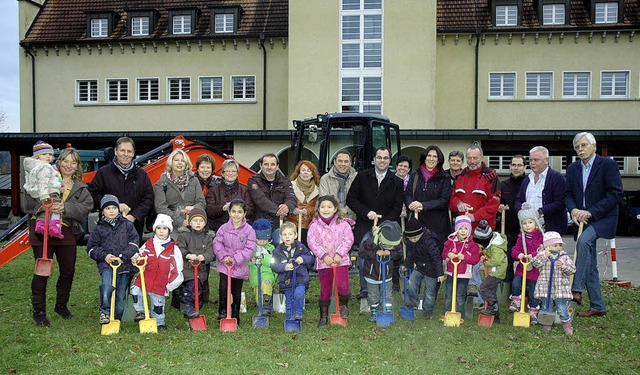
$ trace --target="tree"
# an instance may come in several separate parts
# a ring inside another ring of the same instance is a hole
[[[8,125],[5,124],[7,117],[5,110],[2,108],[0,108],[0,132],[4,132],[8,130]]]

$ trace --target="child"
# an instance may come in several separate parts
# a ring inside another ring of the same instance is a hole
[[[231,316],[237,320],[237,324],[240,325],[240,307],[243,281],[249,278],[249,261],[253,255],[256,247],[256,233],[246,220],[246,203],[240,199],[235,199],[230,202],[228,212],[230,220],[220,227],[213,243],[215,253],[218,260],[217,270],[220,276],[219,283],[219,319],[226,318],[227,312],[228,265],[232,265],[231,276],[232,311]]]
[[[207,217],[205,211],[198,207],[194,207],[189,214],[189,222],[190,230],[181,232],[179,230],[176,239],[183,257],[183,274],[184,280],[181,293],[181,307],[185,318],[194,318],[199,316],[195,309],[195,290],[194,269],[189,261],[200,261],[198,268],[198,295],[200,308],[203,302],[202,295],[203,289],[203,285],[208,282],[208,275],[206,271],[206,265],[211,263],[215,259],[212,244],[214,233],[207,228]]]
[[[360,244],[359,255],[364,260],[363,274],[367,283],[368,295],[367,299],[370,309],[370,322],[376,322],[377,314],[380,303],[383,303],[383,313],[392,313],[392,276],[391,272],[393,261],[399,261],[402,257],[401,242],[401,230],[400,225],[396,222],[386,220],[373,230],[373,236],[368,238]],[[381,257],[385,260],[390,258],[390,262],[386,264],[386,278],[382,281],[382,271],[380,262],[378,262],[377,257]],[[382,287],[386,287],[386,301],[381,301]]]
[[[350,297],[349,268],[351,264],[349,253],[354,240],[350,224],[343,217],[343,212],[340,208],[337,198],[331,195],[327,195],[319,197],[315,216],[310,224],[307,238],[309,247],[316,258],[316,264],[320,285],[320,295],[319,299],[320,317],[318,326],[322,327],[328,325],[328,312],[331,301],[333,282],[337,284],[339,302],[340,308],[339,312],[341,317],[346,319],[349,315],[348,302]],[[336,266],[336,280],[333,280],[333,266]]]
[[[145,257],[147,262],[144,271],[146,289],[153,307],[150,312],[151,317],[156,319],[158,329],[166,329],[165,320],[165,296],[182,284],[183,278],[182,272],[183,266],[183,261],[181,252],[175,241],[170,238],[170,234],[173,230],[172,219],[168,215],[158,214],[153,225],[154,237],[146,241],[137,253],[131,258],[134,265],[138,262],[138,257]],[[134,281],[131,291],[136,312],[135,321],[145,320],[144,305],[141,286],[141,280],[138,276]]]
[[[287,319],[303,320],[303,311],[306,295],[306,291],[309,286],[309,274],[308,269],[313,267],[315,259],[310,250],[303,244],[296,240],[297,236],[295,224],[288,222],[284,222],[280,228],[280,236],[281,242],[274,251],[271,265],[271,269],[279,274],[279,290],[285,294],[286,300],[286,309]],[[292,279],[294,269],[296,273],[296,288],[292,291]],[[294,262],[298,265],[294,267]],[[295,306],[293,302],[295,299]]]
[[[551,262],[548,258],[552,257],[556,259],[554,269],[552,284],[551,297],[556,306],[558,314],[566,335],[571,336],[574,331],[572,325],[571,318],[568,311],[568,301],[572,299],[570,277],[576,270],[575,264],[563,249],[563,240],[559,233],[551,231],[545,233],[543,241],[544,251],[539,251],[533,259],[533,266],[541,272],[535,290],[535,298],[542,298],[542,304],[546,306],[546,300],[548,293],[548,287]],[[551,331],[552,326],[544,326],[543,329],[547,332]]]
[[[487,303],[487,307],[481,310],[481,315],[494,315],[494,323],[499,323],[499,308],[497,300],[497,289],[500,283],[506,276],[507,264],[508,260],[506,255],[507,245],[506,236],[500,234],[492,231],[486,220],[481,220],[474,232],[474,241],[479,247],[482,255],[480,259],[488,270],[488,274],[484,279],[480,285],[479,290],[481,296]],[[486,272],[481,269],[481,273]]]
[[[122,263],[123,259],[129,260],[138,250],[139,236],[132,222],[122,216],[119,210],[119,199],[113,195],[107,194],[102,197],[100,206],[102,214],[95,228],[91,233],[86,247],[88,255],[95,260],[102,279],[100,287],[100,324],[106,324],[110,322],[110,304],[113,293],[116,299],[114,316],[116,320],[121,320],[124,309],[126,293],[135,267],[128,261]],[[115,294],[112,285],[113,268],[109,265],[115,262],[122,262],[117,271]]]
[[[249,277],[251,285],[256,289],[256,302],[260,297],[262,300],[263,308],[262,312],[264,316],[271,316],[273,302],[272,298],[273,292],[273,286],[276,280],[277,274],[271,270],[270,265],[274,248],[273,244],[270,244],[272,228],[271,221],[263,218],[257,220],[252,224],[256,235],[256,246],[252,260],[249,264]],[[261,264],[260,272],[261,280],[261,289],[262,295],[258,297],[258,281],[257,264]]]
[[[431,319],[435,305],[439,287],[445,280],[442,261],[437,237],[434,233],[427,229],[416,218],[412,218],[407,221],[405,228],[405,235],[407,239],[411,244],[411,251],[409,252],[401,269],[404,274],[408,268],[413,268],[409,281],[409,287],[408,292],[409,300],[406,307],[415,308],[419,305],[419,293],[423,278],[425,281],[425,287],[422,307],[425,318]]]
[[[25,180],[24,189],[31,197],[42,202],[48,199],[53,199],[54,202],[60,202],[62,183],[62,177],[53,163],[53,149],[51,145],[42,141],[37,141],[33,148],[33,156],[25,158],[23,163],[25,171]],[[50,213],[49,224],[49,235],[56,238],[63,239],[64,237],[61,232],[62,228],[62,224],[60,218],[60,214],[54,213]],[[44,234],[45,225],[44,212],[36,218],[35,231],[40,234]]]
[[[446,273],[449,276],[446,281],[445,299],[444,312],[450,311],[452,304],[453,273],[454,267],[451,260],[457,257],[460,261],[457,267],[458,272],[457,279],[456,302],[456,312],[463,312],[467,293],[467,287],[472,274],[472,267],[479,262],[479,248],[470,235],[471,229],[471,221],[466,215],[462,215],[455,218],[455,231],[448,236],[448,240],[445,242],[442,254],[442,259],[447,260]],[[444,321],[444,314],[440,319]]]
[[[524,203],[518,214],[521,227],[521,235],[517,237],[517,242],[511,251],[512,259],[517,260],[517,262],[511,289],[511,303],[508,309],[513,312],[520,310],[520,304],[523,303],[522,298],[522,284],[523,266],[518,260],[529,261],[536,256],[538,249],[543,243],[543,234],[540,223],[535,212],[528,203]],[[539,275],[539,271],[530,264],[527,269],[527,277],[526,294],[529,299],[528,307],[532,325],[537,323],[537,313],[539,305],[539,301],[534,297],[534,292]]]

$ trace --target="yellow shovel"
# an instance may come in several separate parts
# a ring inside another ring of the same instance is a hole
[[[523,267],[521,301],[520,311],[514,313],[514,317],[513,324],[514,327],[530,327],[530,315],[524,311],[526,291],[526,284],[527,268],[531,261],[524,262],[523,259],[527,259],[527,258],[520,259],[520,263],[521,263]]]
[[[112,288],[110,310],[110,319],[109,323],[101,325],[101,335],[110,335],[114,334],[119,333],[120,327],[120,321],[115,319],[115,310],[116,288],[116,282],[117,270],[123,262],[118,258],[113,258],[115,259],[109,264],[112,268]]]
[[[456,311],[457,280],[458,268],[458,264],[462,261],[457,257],[450,260],[454,266],[453,278],[452,297],[452,306],[451,311],[445,312],[445,318],[444,325],[448,327],[459,327],[461,323],[461,313]]]
[[[155,318],[150,318],[147,298],[146,285],[144,275],[144,269],[147,263],[147,257],[137,257],[136,267],[139,269],[144,308],[145,318],[139,322],[139,327],[140,333],[157,333],[158,329],[157,326],[157,322]]]

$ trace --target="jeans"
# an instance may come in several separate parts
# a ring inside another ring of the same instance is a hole
[[[359,294],[367,294],[368,292],[368,285],[365,279],[363,271],[364,265],[364,259],[363,259],[359,256],[358,255],[357,263],[359,274],[359,279],[360,287]],[[373,232],[369,231],[365,233],[360,243],[362,243],[369,238],[372,237],[372,233]]]
[[[457,278],[456,303],[456,312],[463,312],[465,309],[466,296],[467,292],[467,287],[469,283],[469,279],[465,278]],[[450,311],[452,303],[453,276],[448,276],[445,283],[445,297],[444,312]]]
[[[425,281],[425,287],[422,307],[424,316],[431,316],[433,312],[436,303],[437,295],[440,285],[436,278],[432,278],[424,275],[414,269],[409,279],[409,284],[408,295],[411,302],[417,306],[419,305],[419,292],[423,278]]]
[[[478,291],[480,290],[480,286],[482,283],[482,279],[480,276],[480,270],[482,266],[482,272],[484,272],[484,264],[483,266],[481,262],[473,266],[472,271],[472,277],[469,281],[469,285],[475,285],[478,287]],[[476,303],[483,304],[484,302],[483,298],[481,296],[478,292],[478,296],[474,297],[474,303]]]
[[[537,308],[539,305],[539,300],[534,297],[534,293],[537,282],[531,280],[527,280],[526,285],[526,295],[529,299],[529,308]],[[512,296],[522,296],[522,276],[515,275],[513,279],[512,286]],[[521,304],[525,302],[522,298]]]
[[[552,299],[552,304],[555,303],[558,316],[559,316],[561,322],[566,322],[571,320],[571,318],[568,311],[568,300],[566,299],[558,298],[553,300]],[[546,306],[546,302],[547,300],[548,299],[544,298],[542,300],[543,306]]]
[[[593,226],[587,226],[577,241],[577,253],[576,270],[572,287],[573,291],[581,292],[586,288],[590,301],[590,308],[595,311],[606,312],[606,306],[602,296],[599,273],[597,266],[597,254],[596,243],[598,236]]]
[[[126,294],[129,287],[131,277],[130,273],[121,273],[116,275],[115,302],[115,310],[114,315],[116,320],[121,320],[124,311]],[[100,292],[100,305],[99,310],[101,313],[110,314],[112,293],[114,289],[112,286],[112,269],[110,268],[105,270],[101,274],[102,281],[99,288]]]
[[[292,319],[296,316],[303,316],[303,311],[306,295],[306,287],[303,285],[296,285],[295,294],[291,288],[284,290],[284,292],[286,299],[286,315],[287,319]]]
[[[157,325],[161,326],[165,325],[165,299],[164,295],[158,295],[154,293],[148,292],[148,296],[150,304],[152,307],[150,310],[150,317],[156,319]],[[130,290],[133,299],[134,309],[138,312],[144,312],[144,299],[142,295],[142,289],[136,286],[132,286]]]
[[[184,282],[182,286],[181,303],[195,307],[195,279],[191,279]],[[199,278],[198,290],[199,308],[203,305],[202,295],[203,291],[203,283]]]
[[[386,294],[384,303],[385,305],[383,311],[391,311],[393,303],[392,288],[392,283],[390,279],[384,283],[377,284],[369,283],[368,288],[369,291],[367,300],[370,307],[377,307],[381,302],[382,294],[382,290],[383,284],[386,289],[385,292]]]

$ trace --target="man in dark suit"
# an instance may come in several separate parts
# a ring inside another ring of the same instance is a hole
[[[577,241],[577,255],[576,270],[572,287],[573,299],[580,305],[582,298],[582,290],[586,287],[590,300],[590,307],[588,311],[579,313],[580,317],[601,316],[606,315],[606,308],[602,295],[597,263],[596,242],[598,238],[614,239],[618,217],[618,206],[623,194],[623,186],[617,163],[611,159],[602,157],[596,154],[596,139],[591,133],[583,132],[576,135],[573,140],[573,146],[580,160],[575,162],[568,166],[566,175],[567,187],[565,202],[567,209],[571,214],[574,224],[584,223],[584,228],[582,234]]]

